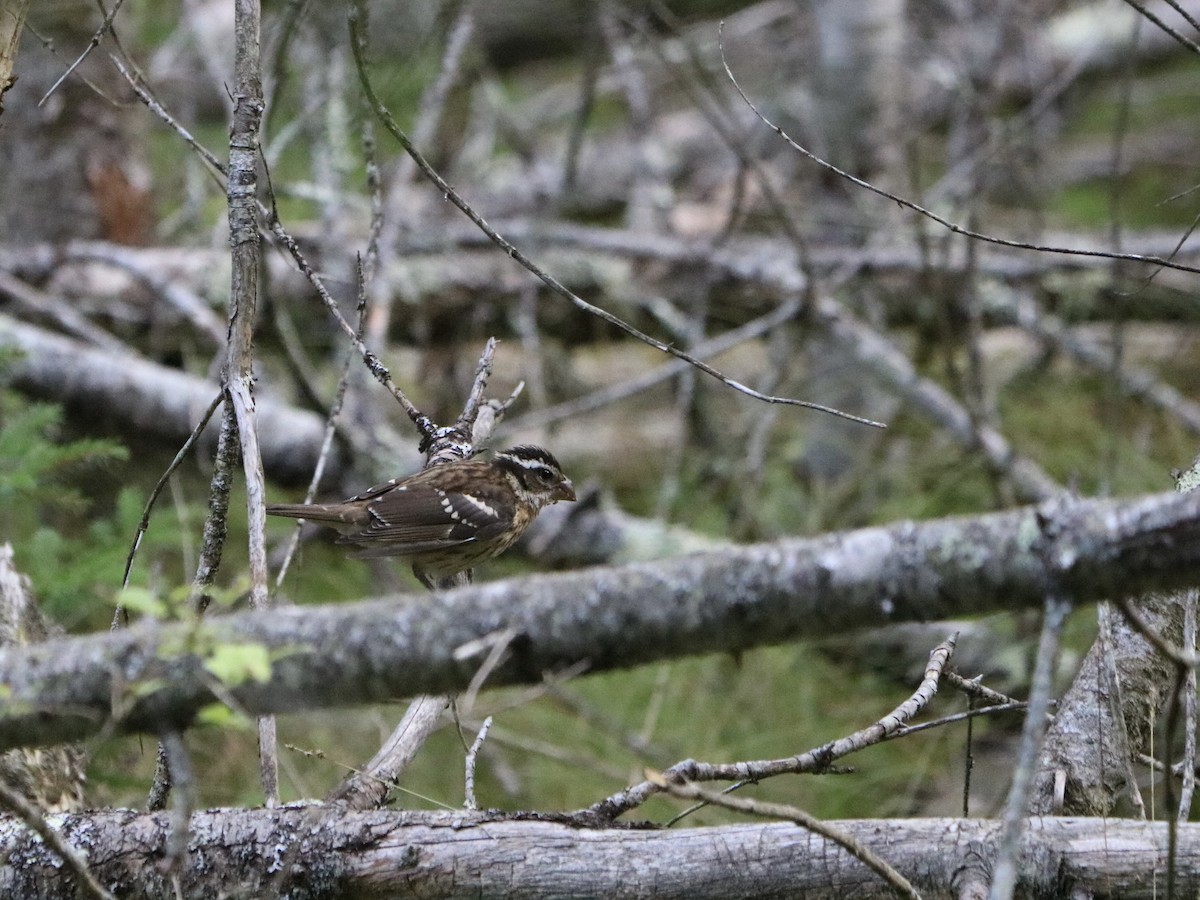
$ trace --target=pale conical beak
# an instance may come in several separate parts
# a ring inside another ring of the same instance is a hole
[[[577,499],[574,487],[570,479],[564,478],[555,488],[551,495],[553,501],[574,501]]]

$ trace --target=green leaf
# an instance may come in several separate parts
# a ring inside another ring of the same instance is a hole
[[[206,669],[226,686],[236,686],[251,680],[263,684],[269,680],[271,673],[271,663],[268,649],[265,645],[257,643],[236,643],[215,646],[204,664]]]
[[[135,612],[154,618],[161,619],[167,617],[170,611],[169,604],[144,587],[131,586],[124,589],[117,594],[116,603],[130,611]]]
[[[205,706],[198,712],[195,718],[196,724],[224,729],[232,727],[244,729],[250,728],[252,724],[251,720],[246,716],[233,710],[221,703],[213,703]]]

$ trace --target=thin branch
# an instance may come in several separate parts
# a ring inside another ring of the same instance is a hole
[[[885,427],[883,423],[857,416],[813,402],[791,398],[767,396],[729,377],[710,365],[641,331],[618,317],[576,295],[499,234],[436,172],[403,131],[376,95],[358,45],[359,20],[353,8],[350,15],[352,42],[361,83],[375,114],[437,188],[498,246],[557,294],[588,314],[595,316],[633,337],[663,352],[683,360],[733,389],[760,401],[808,408],[874,427]]]
[[[510,645],[519,635],[513,628],[504,628],[468,645],[456,648],[455,655],[456,659],[467,659],[486,649],[487,654],[463,695],[462,708],[468,716],[473,709],[478,694],[490,675],[507,657]]]
[[[1195,667],[1187,667],[1183,688],[1184,700],[1184,753],[1182,763],[1182,784],[1177,819],[1182,822],[1189,821],[1196,780],[1195,768],[1197,756],[1197,677]],[[1183,643],[1185,650],[1195,653],[1197,640],[1197,606],[1200,596],[1196,590],[1187,591],[1184,609]]]
[[[1011,900],[1016,885],[1018,857],[1038,758],[1045,735],[1046,718],[1064,624],[1072,603],[1060,596],[1050,596],[1046,601],[1043,622],[1031,684],[1030,697],[1013,776],[1001,823],[1001,830],[993,878],[989,891],[989,900]]]
[[[868,727],[804,753],[781,759],[720,764],[707,764],[688,759],[675,764],[664,772],[665,777],[691,782],[698,781],[729,780],[737,782],[728,790],[735,790],[744,785],[780,775],[828,771],[834,761],[866,747],[882,742],[899,730],[928,704],[937,691],[938,679],[955,646],[957,638],[957,633],[949,637],[931,652],[924,679],[914,694],[889,713]],[[588,808],[587,813],[608,822],[640,805],[662,790],[661,786],[648,779]]]
[[[303,502],[307,504],[313,502],[323,476],[329,452],[332,447],[350,378],[353,354],[349,353],[344,363],[332,403],[327,414],[325,431],[317,461]],[[360,341],[365,327],[368,295],[367,288],[367,274],[362,256],[357,258],[358,304],[358,323],[355,338]],[[281,586],[299,543],[302,523],[296,522],[275,578],[276,590]]]
[[[135,77],[115,55],[110,55],[110,59],[142,102],[170,128],[204,161],[213,177],[219,176],[223,179],[227,174],[227,166],[202,144],[180,123],[165,108],[144,83],[141,79]]]
[[[1200,21],[1195,17],[1177,0],[1164,0],[1167,4],[1179,14],[1195,30],[1200,31]]]
[[[826,824],[798,807],[776,803],[731,797],[718,792],[706,790],[691,782],[679,783],[660,773],[647,770],[646,779],[671,795],[686,799],[693,799],[732,810],[762,817],[788,820],[835,843],[878,874],[901,896],[920,900],[921,895],[908,880],[879,855],[851,836]]]
[[[213,414],[225,398],[222,393],[217,393],[208,407],[198,420],[191,433],[152,489],[144,507],[140,521],[126,560],[122,581],[122,588],[127,587],[134,559],[143,537],[148,530],[150,522],[150,515],[158,497],[172,475],[179,467],[189,454],[207,426]],[[121,619],[121,607],[117,608],[117,617]]]
[[[966,679],[955,672],[944,672],[942,678],[945,683],[966,694],[973,699],[982,701],[986,705],[998,705],[1021,702],[1014,698],[983,685],[976,679]]]
[[[530,412],[512,420],[504,427],[506,431],[529,429],[580,416],[633,396],[681,374],[690,364],[684,360],[672,360],[648,372],[610,385],[578,398]],[[716,356],[736,346],[754,339],[793,319],[803,311],[804,301],[801,296],[794,294],[789,296],[772,311],[743,325],[693,345],[692,352],[695,356],[703,358]]]
[[[210,483],[207,515],[203,529],[202,545],[189,596],[189,607],[196,613],[202,613],[210,600],[205,590],[214,582],[221,563],[228,526],[228,507],[234,472],[238,459],[237,419],[230,406],[226,405],[223,411]]]
[[[1014,701],[987,706],[975,706],[966,710],[934,719],[915,725],[902,727],[883,739],[887,741],[898,739],[914,734],[963,722],[969,722],[976,718],[1011,712],[1022,712],[1028,709],[1027,701]],[[1047,722],[1052,718],[1047,714]]]
[[[1200,54],[1200,45],[1169,25],[1158,16],[1136,0],[1123,0],[1142,16],[1154,24],[1184,48],[1196,54]],[[1179,7],[1175,3],[1170,4],[1186,18],[1193,28],[1197,27],[1194,19],[1189,16]]]
[[[112,23],[123,4],[124,0],[117,0],[112,10],[106,13],[102,22],[78,57],[56,80],[36,104],[40,108],[67,78],[73,73],[99,44],[104,34],[111,29]]]
[[[113,895],[98,883],[88,867],[86,858],[57,831],[48,824],[41,811],[0,778],[0,805],[15,815],[47,845],[53,852],[59,856],[75,876],[78,883],[89,896],[103,900],[114,900]]]
[[[187,851],[189,832],[189,821],[195,807],[196,791],[194,771],[181,732],[170,731],[160,737],[160,745],[170,772],[170,779],[173,789],[170,816],[171,828],[164,853],[164,861],[171,872],[177,877],[182,873]]]
[[[781,128],[763,114],[743,90],[734,76],[726,59],[722,38],[720,45],[722,60],[727,75],[742,98],[759,119],[799,153],[816,164],[855,185],[926,217],[953,233],[1000,246],[1064,255],[1121,260],[1152,264],[1181,271],[1200,274],[1200,267],[1192,266],[1156,256],[1043,245],[1001,238],[963,227],[912,201],[890,192],[854,175],[819,157],[798,143]]]
[[[292,257],[301,272],[316,290],[318,295],[338,326],[351,341],[352,345],[376,380],[387,389],[402,407],[424,437],[431,437],[435,428],[433,422],[419,410],[393,382],[389,371],[376,354],[369,349],[357,335],[357,330],[346,321],[336,301],[325,286],[324,282],[308,261],[294,238],[284,227],[273,208],[268,211],[270,231],[277,238]]]
[[[1114,602],[1130,625],[1156,649],[1175,664],[1180,666],[1194,668],[1200,663],[1200,656],[1196,652],[1176,646],[1161,634],[1144,618],[1128,597],[1117,597]]]
[[[493,716],[488,716],[481,726],[475,739],[467,753],[465,761],[465,795],[464,808],[471,811],[477,810],[478,806],[475,794],[475,778],[477,758],[493,722]]]

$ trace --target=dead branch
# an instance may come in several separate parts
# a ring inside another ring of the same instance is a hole
[[[0,345],[20,350],[21,356],[12,362],[10,371],[15,385],[36,395],[84,409],[102,410],[107,419],[134,433],[154,436],[176,445],[183,443],[220,388],[219,384],[130,355],[115,355],[0,315]],[[315,466],[322,442],[324,426],[321,417],[266,398],[257,399],[263,461],[273,478],[288,482],[304,482]],[[210,428],[201,439],[201,446],[210,453],[216,444],[216,428]],[[328,466],[336,471],[344,464],[335,451]]]
[[[433,898],[472,895],[540,897],[584,896],[710,900],[802,895],[813,900],[894,897],[873,871],[831,841],[790,823],[744,824],[692,829],[582,829],[533,814],[425,813],[396,811],[348,812],[338,807],[308,806],[263,810],[206,810],[193,814],[190,851],[180,878],[183,896],[219,896],[234,884],[247,896],[311,895],[376,896],[404,893]],[[1166,823],[1039,817],[1027,822],[1019,851],[1022,896],[1105,896],[1141,900],[1163,895]],[[997,822],[977,819],[830,820],[825,824],[884,858],[931,900],[960,897],[962,880],[987,869],[996,856]],[[118,896],[175,896],[168,875],[156,866],[171,831],[169,815],[109,810],[62,817],[61,830],[66,839],[87,852],[97,878]],[[52,852],[26,831],[0,824],[0,895],[16,897],[74,898],[75,886]],[[1180,825],[1177,890],[1191,897],[1200,887],[1200,824]],[[296,847],[302,847],[303,864],[279,868]]]
[[[487,638],[501,622],[518,633],[508,657],[489,676],[492,686],[537,681],[545,673],[587,659],[593,672],[696,653],[735,651],[880,624],[1040,606],[1053,593],[1084,601],[1193,584],[1200,565],[1200,492],[1148,496],[1128,501],[1052,503],[995,514],[870,528],[809,539],[790,539],[658,562],[525,578],[447,591],[434,603],[412,596],[358,604],[245,613],[184,624],[141,623],[125,632],[53,642],[40,650],[0,649],[0,686],[12,701],[0,709],[0,748],[76,739],[104,728],[154,731],[188,722],[205,704],[228,697],[251,715],[464,689],[477,672],[475,659],[463,659],[456,649]],[[246,643],[264,646],[274,659],[268,681],[228,685],[217,693],[205,669],[203,648]]]

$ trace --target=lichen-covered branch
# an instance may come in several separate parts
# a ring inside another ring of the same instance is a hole
[[[109,727],[124,731],[156,731],[185,725],[220,692],[252,715],[462,690],[476,673],[480,660],[457,651],[505,627],[516,632],[509,657],[491,673],[489,685],[536,682],[545,672],[585,661],[593,672],[704,652],[734,651],[890,623],[1040,606],[1050,593],[1085,601],[1195,583],[1200,569],[1200,496],[1165,494],[1124,501],[1053,502],[1002,513],[918,523],[906,522],[817,537],[737,547],[665,561],[511,580],[450,590],[433,601],[410,595],[350,605],[277,609],[209,619],[201,624],[141,624],[122,633],[51,642],[38,648],[0,650],[0,689],[8,700],[0,711],[0,748],[77,739]],[[205,666],[206,655],[228,645],[264,647],[273,659],[268,679],[218,686]]]

